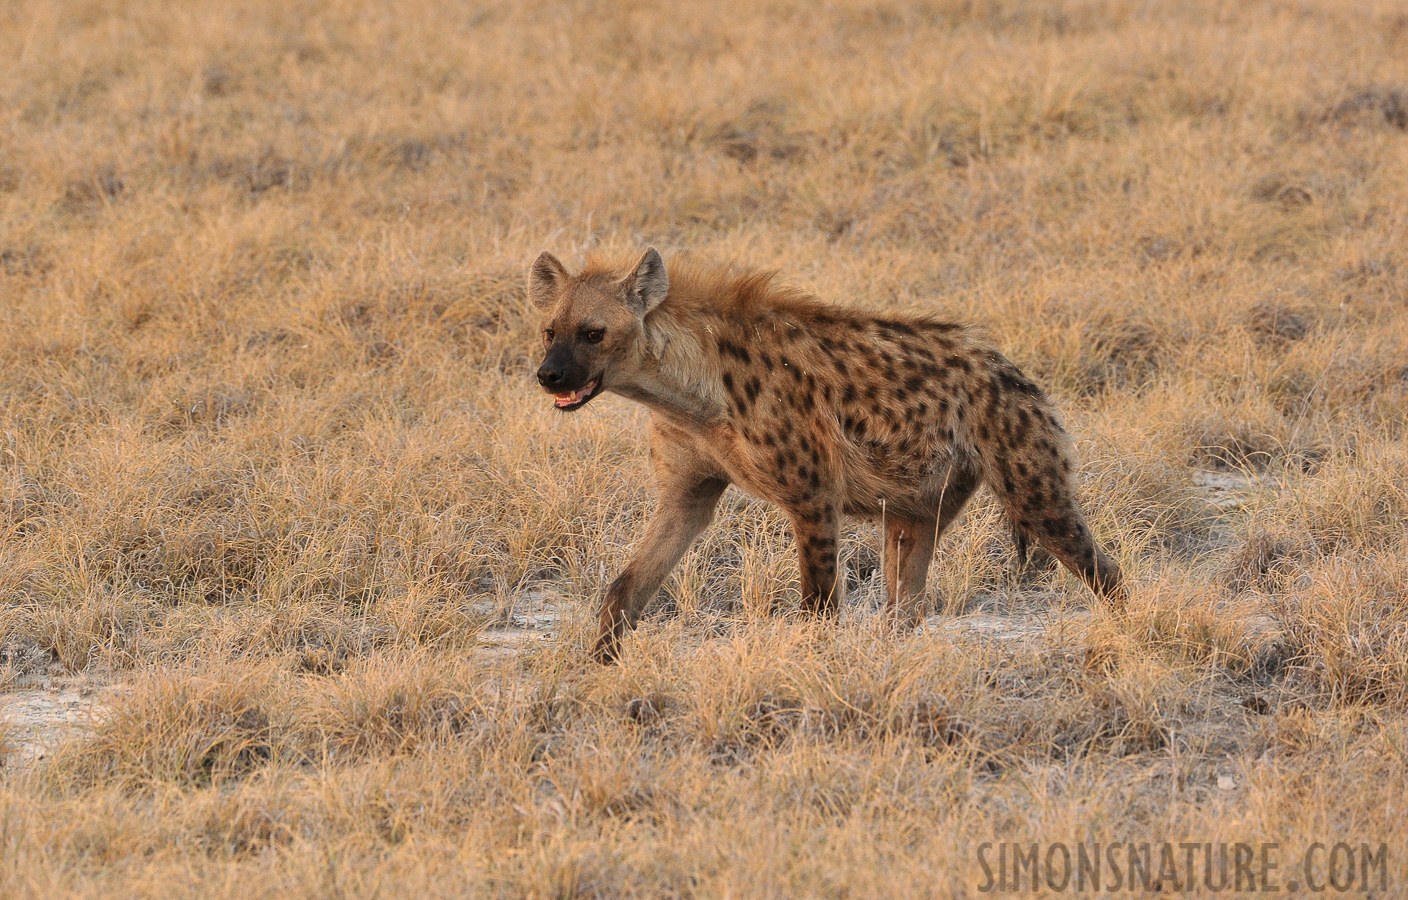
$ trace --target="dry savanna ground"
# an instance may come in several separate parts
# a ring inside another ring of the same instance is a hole
[[[0,734],[0,897],[980,897],[982,841],[1277,841],[1294,856],[1313,841],[1387,844],[1391,897],[1408,886],[1408,11],[1396,0],[889,0],[515,3],[16,0],[0,5]],[[1009,542],[991,501],[978,500],[937,551],[924,629],[895,637],[880,628],[875,530],[846,531],[851,601],[834,627],[797,620],[798,572],[780,513],[734,492],[612,669],[587,662],[595,605],[650,509],[639,408],[609,396],[577,415],[559,415],[530,381],[537,343],[522,276],[535,253],[639,252],[643,244],[782,271],[787,282],[867,308],[935,311],[980,327],[1058,399],[1081,454],[1082,502],[1135,585],[1127,616],[1113,617],[1066,574],[1009,575]]]

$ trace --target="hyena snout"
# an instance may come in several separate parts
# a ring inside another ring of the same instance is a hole
[[[586,368],[566,354],[554,350],[548,354],[537,370],[536,377],[542,387],[552,390],[571,390],[583,386],[589,379],[589,374]]]
[[[565,374],[564,369],[559,365],[546,360],[537,371],[537,379],[544,388],[557,388],[562,384]]]
[[[541,386],[553,396],[553,402],[557,409],[567,411],[579,409],[599,393],[600,379],[569,352],[553,347],[535,374]]]

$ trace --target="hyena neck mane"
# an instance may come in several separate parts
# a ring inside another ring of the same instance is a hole
[[[668,300],[646,318],[636,360],[626,376],[610,386],[609,390],[641,403],[654,412],[685,427],[704,427],[721,418],[727,410],[717,368],[709,362],[715,352],[709,345],[709,331],[696,329],[693,315],[682,315],[680,310],[671,308]]]
[[[780,319],[795,321],[824,310],[824,305],[802,292],[773,285],[772,272],[741,272],[721,267],[685,265],[671,268],[669,296],[646,317],[636,360],[627,377],[609,387],[614,392],[637,401],[670,420],[688,427],[706,427],[727,417],[728,405],[719,359],[719,343],[725,334]]]

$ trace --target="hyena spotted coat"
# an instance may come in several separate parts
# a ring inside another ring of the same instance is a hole
[[[1121,571],[1097,545],[1076,502],[1071,447],[1047,397],[1009,361],[958,325],[918,315],[880,314],[826,305],[803,293],[774,285],[771,275],[686,264],[668,271],[653,247],[624,271],[593,262],[575,276],[547,252],[529,270],[529,297],[544,314],[542,334],[547,353],[536,376],[561,410],[577,410],[605,391],[644,403],[651,413],[651,457],[659,504],[629,563],[608,588],[601,613],[596,658],[613,661],[622,639],[695,538],[709,525],[722,492],[731,484],[780,506],[792,521],[798,549],[804,610],[833,613],[843,600],[844,579],[838,577],[838,535],[843,514],[881,521],[885,532],[884,573],[889,611],[901,622],[911,623],[936,542],[980,484],[988,486],[1006,511],[1022,558],[1032,540],[1084,580],[1095,593],[1118,604],[1123,596]]]

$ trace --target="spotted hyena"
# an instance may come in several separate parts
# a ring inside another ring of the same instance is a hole
[[[536,376],[561,411],[578,410],[607,390],[643,403],[651,412],[651,462],[659,494],[658,507],[626,568],[610,584],[602,607],[596,657],[614,660],[621,640],[689,546],[710,523],[719,498],[730,483],[780,506],[791,519],[798,548],[804,610],[833,613],[842,601],[844,578],[838,578],[838,534],[843,514],[879,521],[885,532],[884,572],[888,609],[902,622],[912,622],[936,542],[981,483],[995,493],[1010,520],[1021,557],[1032,540],[1076,574],[1097,594],[1118,604],[1123,595],[1121,570],[1096,544],[1076,501],[1070,443],[1045,395],[1006,358],[958,325],[919,315],[884,315],[827,305],[801,292],[775,285],[771,275],[689,264],[667,267],[652,247],[629,269],[591,263],[575,276],[547,252],[529,270],[529,297],[544,314],[542,337],[547,352]]]

